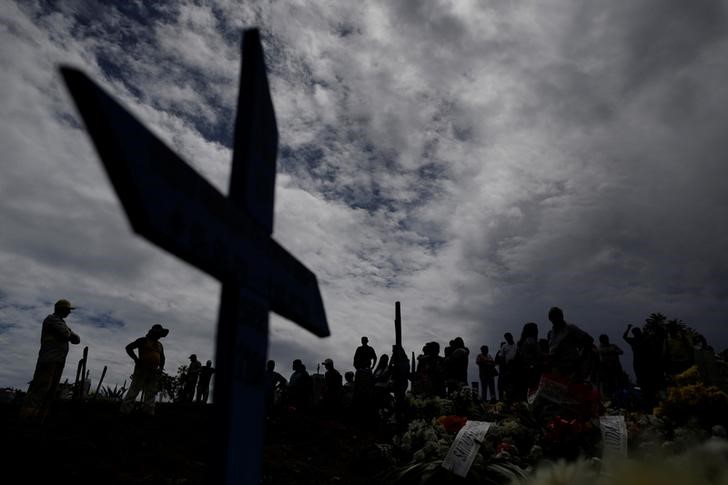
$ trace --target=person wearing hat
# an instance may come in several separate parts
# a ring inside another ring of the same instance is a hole
[[[42,324],[41,345],[34,374],[25,400],[20,412],[21,417],[38,419],[42,421],[46,418],[52,402],[55,397],[62,374],[69,349],[69,343],[80,344],[80,338],[67,325],[64,320],[75,308],[67,299],[61,299],[54,304],[54,313],[46,317]]]
[[[336,412],[340,406],[342,390],[342,377],[340,373],[334,366],[332,359],[328,358],[322,363],[326,370],[324,377],[324,386],[323,395],[324,407],[331,412]]]
[[[140,392],[143,392],[144,399],[142,409],[147,415],[154,415],[154,402],[158,388],[158,384],[165,364],[165,358],[162,344],[159,339],[168,336],[169,330],[156,323],[148,332],[146,336],[135,340],[126,346],[126,352],[131,357],[135,364],[132,381],[121,405],[121,414],[127,414],[132,411],[136,398]],[[137,349],[138,355],[134,354]]]
[[[194,397],[196,387],[201,367],[202,367],[201,363],[197,358],[196,354],[191,354],[189,357],[190,362],[184,379],[185,383],[182,396],[182,402],[192,402]]]

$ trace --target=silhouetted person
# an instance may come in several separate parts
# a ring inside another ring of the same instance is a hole
[[[608,397],[613,396],[620,386],[623,372],[619,356],[624,353],[619,347],[609,341],[609,337],[605,334],[600,334],[599,339],[600,344],[598,348],[599,356],[599,381],[604,395]]]
[[[440,347],[439,343],[435,342],[429,342],[423,348],[423,354],[418,361],[417,370],[420,388],[419,392],[424,395],[430,397],[435,396],[444,397],[445,393],[444,359],[439,355]]]
[[[497,398],[495,390],[495,378],[498,374],[493,357],[489,353],[489,347],[484,345],[480,349],[481,351],[476,358],[476,364],[479,370],[479,375],[481,386],[481,397],[483,401],[489,401],[488,392],[490,395],[490,401],[495,402]]]
[[[305,366],[300,359],[295,359],[292,364],[293,373],[289,380],[289,396],[291,401],[298,410],[305,411],[310,407],[313,394],[313,382],[311,377],[307,371]]]
[[[496,363],[499,368],[499,372],[498,387],[500,396],[500,400],[512,400],[514,371],[514,360],[517,354],[517,347],[511,332],[505,332],[504,337],[505,341],[501,343],[500,348],[496,355]]]
[[[368,338],[364,335],[361,339],[361,345],[357,348],[355,352],[353,364],[356,370],[366,369],[370,371],[375,367],[377,360],[376,353],[373,348],[368,345]]]
[[[454,374],[457,381],[463,386],[467,386],[468,382],[468,371],[469,357],[470,353],[468,348],[466,347],[462,338],[457,336],[453,341],[454,347],[452,354]]]
[[[622,337],[624,341],[628,343],[632,349],[633,359],[633,370],[636,378],[637,384],[644,392],[644,388],[646,375],[646,366],[650,364],[646,361],[647,355],[649,352],[646,346],[647,344],[640,328],[633,328],[632,324],[629,324],[626,329]],[[632,336],[629,335],[631,329]]]
[[[69,349],[69,343],[80,344],[80,338],[67,325],[64,319],[75,309],[68,300],[62,299],[56,302],[54,306],[54,313],[46,317],[42,323],[41,338],[41,344],[33,377],[29,387],[28,392],[20,411],[20,416],[24,418],[37,419],[42,422],[47,416],[52,402],[55,398],[63,371]]]
[[[444,361],[445,367],[447,391],[450,394],[459,390],[464,386],[467,386],[467,369],[469,357],[469,350],[465,346],[462,338],[458,337],[449,342],[449,346],[445,350],[446,357]]]
[[[665,352],[665,342],[666,338],[663,326],[657,326],[649,331],[642,331],[641,336],[643,343],[644,364],[643,369],[644,380],[641,388],[646,410],[651,412],[658,402],[658,394],[660,390],[664,388],[665,382],[666,359]]]
[[[452,358],[452,353],[454,349],[452,346],[452,339],[446,347],[443,350],[444,357],[442,362],[443,366],[443,373],[444,381],[446,389],[446,395],[448,395],[454,391],[455,380],[454,378],[455,372],[453,363]]]
[[[349,387],[353,388],[355,375],[353,371],[346,371],[344,375],[344,387]]]
[[[416,395],[420,395],[424,394],[426,385],[425,381],[425,377],[421,371],[422,367],[422,362],[426,355],[427,349],[427,344],[425,344],[422,349],[422,353],[416,357],[416,362],[412,378],[412,393]]]
[[[341,406],[342,382],[342,377],[339,371],[334,366],[333,360],[329,358],[324,360],[323,364],[325,368],[323,396],[324,406],[331,412],[337,412]]]
[[[394,403],[394,410],[396,414],[396,419],[398,424],[403,425],[404,421],[403,413],[406,405],[405,400],[405,395],[409,384],[410,374],[410,362],[405,351],[401,345],[392,345],[392,358],[389,365],[392,378],[392,389],[395,398]]]
[[[344,382],[342,390],[342,404],[345,409],[350,409],[353,404],[355,383],[355,375],[353,371],[347,371],[344,375]]]
[[[549,310],[548,317],[552,324],[552,329],[548,332],[549,354],[549,364],[554,374],[576,380],[582,380],[589,375],[593,367],[593,357],[594,340],[591,336],[576,326],[565,321],[563,311],[557,307],[553,307]]]
[[[361,339],[361,345],[357,348],[354,356],[353,363],[355,370],[355,381],[353,402],[355,413],[359,419],[367,421],[373,416],[372,411],[374,408],[373,402],[374,398],[374,387],[373,370],[377,362],[377,357],[373,348],[368,345],[368,338],[364,335]]]
[[[276,404],[275,396],[277,392],[286,387],[288,382],[282,375],[275,370],[275,360],[268,360],[265,373],[265,398],[266,408],[268,415],[273,410]]]
[[[403,395],[405,393],[408,386],[410,369],[410,363],[404,350],[401,346],[393,345],[392,348],[392,358],[389,364],[390,373],[392,381],[393,390],[395,394],[399,393]]]
[[[201,364],[197,358],[196,354],[191,354],[189,357],[190,362],[184,380],[184,385],[182,399],[183,402],[192,402],[194,397],[195,390],[201,367]]]
[[[391,371],[389,363],[389,358],[388,354],[382,354],[372,375],[375,386],[388,388],[390,385],[391,375]]]
[[[375,385],[371,369],[358,369],[355,374],[354,387],[353,406],[354,412],[357,418],[362,421],[368,421],[374,417],[374,413],[375,405],[374,406]]]
[[[672,323],[668,323],[667,330],[667,338],[665,342],[664,353],[666,366],[666,370],[669,375],[676,375],[688,369],[693,363],[693,346],[679,325]]]
[[[546,338],[539,338],[538,342],[541,353],[543,356],[547,356],[549,352],[549,348],[548,339]]]
[[[498,373],[497,387],[498,395],[498,399],[502,401],[505,399],[505,385],[508,377],[503,378],[502,374],[505,370],[504,353],[503,349],[506,343],[505,341],[501,341],[497,352],[494,358]]]
[[[149,415],[154,415],[154,402],[159,382],[165,363],[165,357],[163,347],[159,339],[167,336],[170,331],[155,323],[145,336],[135,340],[126,346],[126,352],[131,357],[135,364],[132,381],[121,405],[121,413],[126,414],[132,411],[137,395],[142,391],[144,399],[142,408],[143,412]],[[133,352],[137,350],[138,356]]]
[[[368,408],[361,411],[371,419],[377,410],[385,406],[388,401],[389,394],[393,387],[392,369],[390,365],[389,354],[382,354],[379,358],[378,362],[371,376],[372,383],[371,398]],[[359,386],[358,380],[360,374],[357,372],[356,385]]]
[[[516,346],[516,356],[513,363],[513,387],[514,399],[519,400],[526,400],[529,392],[537,388],[541,377],[543,364],[544,355],[538,337],[538,325],[534,322],[529,322],[524,324],[520,338]]]
[[[212,361],[208,360],[205,366],[200,369],[197,387],[196,402],[200,403],[206,403],[208,399],[209,395],[209,387],[212,375],[214,374],[215,370],[212,366]]]

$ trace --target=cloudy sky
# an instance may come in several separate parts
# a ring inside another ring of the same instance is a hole
[[[280,134],[274,237],[318,275],[333,336],[322,340],[273,315],[269,352],[287,377],[292,359],[301,357],[310,369],[329,356],[347,371],[360,336],[367,335],[380,354],[393,344],[394,300],[402,301],[406,351],[418,351],[426,341],[463,337],[474,354],[482,343],[496,348],[505,330],[518,334],[525,321],[536,321],[545,335],[549,306],[563,306],[567,319],[596,335],[604,331],[617,341],[627,323],[639,324],[652,311],[683,319],[705,334],[717,349],[728,347],[728,166],[728,55],[727,2],[667,0],[555,0],[536,2],[464,0],[342,2],[338,1],[174,2],[22,2],[0,1],[0,195],[0,386],[23,387],[32,376],[42,321],[58,298],[68,298],[80,307],[67,321],[89,347],[92,379],[108,364],[108,383],[121,383],[133,369],[122,347],[158,322],[172,329],[164,343],[171,372],[193,351],[204,361],[213,357],[220,284],[133,234],[56,70],[61,62],[79,67],[115,96],[224,194],[227,190],[243,27],[260,27]],[[82,346],[73,346],[64,375],[72,379]]]

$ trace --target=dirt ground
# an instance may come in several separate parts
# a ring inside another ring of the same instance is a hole
[[[17,405],[9,404],[0,405],[0,427],[3,431],[1,455],[5,464],[4,472],[17,476],[17,481],[0,480],[4,483],[40,483],[51,480],[57,483],[148,484],[205,484],[207,454],[209,445],[208,424],[214,405],[200,406],[165,403],[158,405],[156,417],[151,418],[139,415],[119,416],[117,403],[100,401],[78,402],[62,401],[57,403],[44,425],[21,423],[17,418]],[[286,415],[268,420],[264,450],[263,484],[368,484],[383,467],[372,450],[375,443],[391,441],[391,433],[387,430],[356,426],[344,420],[315,416],[301,418],[293,415]]]

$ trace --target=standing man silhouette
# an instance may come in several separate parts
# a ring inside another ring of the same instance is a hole
[[[199,372],[199,376],[197,386],[196,402],[206,403],[209,396],[209,386],[212,375],[216,370],[212,367],[212,361],[208,360],[205,366],[201,368]]]
[[[374,370],[377,360],[377,355],[373,348],[368,345],[368,337],[364,336],[361,339],[361,345],[356,349],[353,362],[355,369],[360,370],[368,369],[370,371]]]
[[[33,377],[26,398],[20,411],[20,416],[24,418],[38,419],[42,422],[47,416],[52,402],[55,397],[62,374],[69,349],[69,343],[80,344],[80,337],[67,326],[64,319],[75,309],[67,299],[59,299],[54,306],[54,313],[45,318],[42,325],[41,338],[41,344]]]
[[[127,414],[132,411],[137,395],[142,391],[144,396],[143,412],[149,415],[154,415],[154,402],[158,388],[158,384],[165,364],[165,357],[162,344],[159,339],[168,336],[169,330],[164,328],[159,324],[154,324],[146,336],[135,340],[126,346],[126,352],[131,357],[135,364],[131,385],[121,405],[121,414]],[[134,354],[134,350],[138,350],[138,355]]]
[[[197,358],[196,354],[191,354],[189,357],[190,363],[187,370],[184,381],[183,395],[182,402],[193,402],[199,374],[202,365]]]

